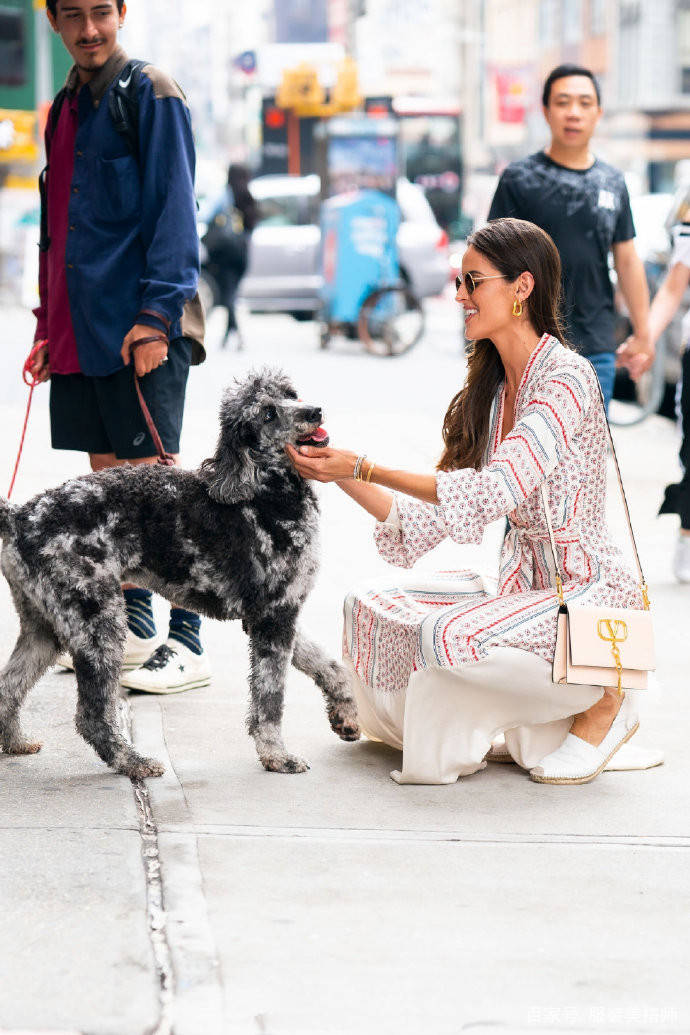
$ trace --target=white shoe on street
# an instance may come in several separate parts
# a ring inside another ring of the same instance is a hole
[[[146,661],[162,642],[161,638],[158,634],[150,638],[139,637],[128,628],[125,644],[125,652],[122,665],[122,671],[128,671],[141,665]],[[74,666],[71,655],[67,652],[60,652],[55,661],[55,665],[67,670],[74,671]]]
[[[120,682],[123,687],[156,694],[165,694],[179,692],[208,685],[211,679],[210,665],[206,653],[198,655],[177,640],[170,638],[156,649],[143,665],[122,675]]]
[[[545,757],[537,766],[530,770],[530,778],[536,782],[554,784],[583,784],[591,781],[604,770],[612,757],[634,734],[639,728],[637,708],[632,695],[627,693],[609,730],[600,745],[595,746],[570,733],[558,749]]]
[[[677,540],[672,563],[673,572],[677,580],[682,583],[690,583],[690,535],[684,535],[679,533]]]
[[[504,741],[498,741],[493,743],[485,758],[486,761],[498,763],[512,764],[514,761]]]

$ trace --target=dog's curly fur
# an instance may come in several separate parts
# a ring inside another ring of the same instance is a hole
[[[240,618],[250,640],[250,705],[247,723],[263,766],[270,771],[301,772],[308,763],[286,751],[281,732],[285,678],[289,662],[312,677],[324,694],[331,727],[345,741],[359,737],[356,710],[344,669],[300,633],[296,623],[317,571],[318,504],[312,487],[293,470],[284,447],[317,429],[322,410],[298,402],[295,388],[281,372],[266,370],[253,374],[224,393],[220,415],[221,430],[215,455],[194,472],[160,465],[120,466],[72,480],[16,508],[0,500],[0,535],[4,542],[0,567],[8,580],[20,620],[20,634],[12,655],[0,678],[0,745],[6,753],[32,753],[41,747],[23,736],[18,713],[28,691],[64,649],[72,653],[78,688],[77,729],[107,764],[133,779],[162,774],[163,765],[136,753],[117,728],[117,702],[126,628],[121,581],[148,587],[180,606],[217,619]]]

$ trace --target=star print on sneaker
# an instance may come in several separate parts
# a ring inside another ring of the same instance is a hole
[[[169,639],[156,649],[146,662],[138,668],[122,675],[120,682],[123,687],[150,693],[161,694],[174,693],[209,685],[211,677],[210,665],[206,653],[196,654],[176,640]]]

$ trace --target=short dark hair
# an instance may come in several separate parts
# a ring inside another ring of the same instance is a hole
[[[548,107],[550,98],[551,88],[553,84],[556,80],[570,76],[583,76],[588,78],[592,81],[596,95],[598,105],[601,106],[601,95],[599,83],[593,72],[587,68],[573,64],[566,63],[558,66],[551,71],[544,84],[542,96],[542,103],[544,107]]]
[[[46,5],[51,14],[55,17],[57,13],[57,8],[58,0],[46,0]],[[120,14],[124,3],[124,0],[116,0],[118,11]]]

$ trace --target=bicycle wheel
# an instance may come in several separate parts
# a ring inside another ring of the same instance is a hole
[[[420,300],[404,285],[389,285],[374,290],[365,299],[360,308],[357,327],[358,336],[367,349],[373,354],[387,356],[395,356],[404,354],[418,342],[424,332],[424,316]]]
[[[621,399],[613,398],[609,408],[609,423],[613,426],[622,427],[636,425],[658,410],[664,393],[667,344],[667,335],[663,334],[658,341],[653,365],[637,382],[631,382],[631,398]]]

